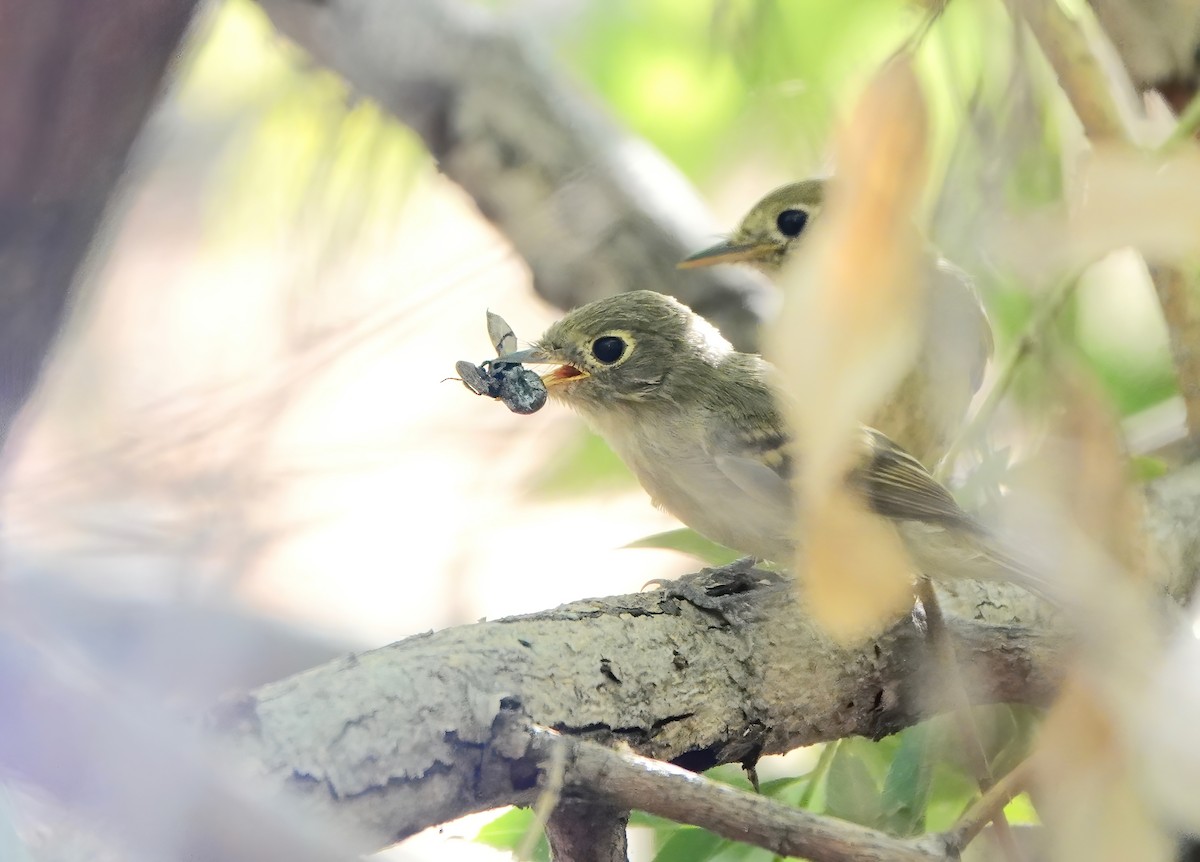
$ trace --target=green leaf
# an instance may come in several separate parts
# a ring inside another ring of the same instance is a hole
[[[835,755],[829,769],[826,788],[826,811],[834,816],[867,826],[877,826],[882,818],[881,798],[878,784],[866,762],[851,745],[841,745]]]
[[[1169,466],[1165,460],[1149,456],[1135,455],[1132,459],[1132,467],[1134,475],[1137,481],[1146,482],[1159,478],[1169,472]]]
[[[1041,822],[1033,803],[1027,793],[1021,793],[1008,803],[1004,810],[1005,816],[1012,824],[1037,824]]]
[[[519,848],[528,830],[534,826],[535,818],[532,810],[525,808],[513,808],[481,827],[474,840],[479,843],[501,850],[514,851]],[[536,843],[531,858],[535,862],[549,862],[550,854],[548,842],[543,834]]]
[[[881,804],[885,829],[899,835],[912,835],[923,831],[924,815],[932,788],[933,768],[929,725],[926,723],[910,728],[899,734],[901,741],[884,782]]]
[[[975,780],[960,768],[951,764],[941,763],[934,766],[933,779],[925,811],[925,830],[930,831],[939,831],[950,828],[979,794]]]
[[[672,550],[691,555],[712,566],[725,565],[739,558],[739,554],[702,536],[689,528],[682,528],[648,536],[628,544],[625,548],[651,548]]]
[[[796,803],[796,807],[818,813],[826,811],[825,799],[826,781],[829,769],[843,740],[833,740],[823,745],[817,763],[807,776],[807,784]]]
[[[654,857],[654,862],[701,862],[713,859],[718,852],[732,843],[718,835],[696,827],[683,826],[661,845]]]
[[[792,807],[798,807],[808,789],[811,774],[776,779],[771,781],[763,782],[760,786],[761,795]]]

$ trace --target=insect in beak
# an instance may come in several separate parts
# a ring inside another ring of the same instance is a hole
[[[557,364],[561,361],[540,348],[535,347],[498,357],[500,361],[528,364]],[[579,380],[590,376],[588,372],[568,363],[562,363],[552,371],[540,377],[546,386],[560,385],[567,382]]]

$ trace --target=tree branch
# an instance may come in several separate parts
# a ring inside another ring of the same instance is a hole
[[[1056,74],[1060,85],[1083,126],[1085,134],[1094,143],[1110,142],[1133,147],[1136,143],[1127,114],[1122,107],[1112,80],[1106,75],[1078,23],[1070,18],[1056,0],[1007,0],[1028,24]],[[1200,338],[1200,312],[1195,307],[1194,288],[1179,267],[1157,266],[1152,269],[1153,281],[1167,326],[1176,379],[1185,406],[1188,435],[1194,447],[1200,439]],[[1102,4],[1116,8],[1120,3]]]
[[[941,835],[908,840],[831,817],[812,814],[739,789],[713,782],[686,770],[577,739],[562,741],[543,731],[534,731],[532,748],[543,756],[557,745],[568,746],[567,784],[582,793],[684,823],[699,826],[732,840],[747,842],[785,856],[802,856],[815,862],[945,862],[951,858]]]
[[[135,139],[159,91],[164,74],[190,19],[196,0],[111,0],[102,4],[79,4],[65,0],[17,0],[0,5],[0,33],[21,35],[6,39],[0,58],[0,125],[5,141],[0,150],[0,447],[4,444],[16,415],[32,392],[66,311],[68,293],[84,260]]]
[[[791,585],[764,578],[741,593],[717,598],[703,608],[662,591],[580,602],[537,614],[448,629],[347,658],[270,685],[229,704],[213,717],[213,727],[267,780],[294,792],[312,813],[352,824],[375,835],[374,850],[436,823],[505,804],[530,804],[537,796],[537,773],[524,758],[524,740],[511,751],[496,730],[506,711],[519,710],[532,724],[605,745],[625,744],[638,754],[697,770],[856,734],[878,739],[948,707],[922,674],[932,672],[922,631],[912,619],[902,620],[870,642],[843,648],[824,638],[796,603]],[[1048,703],[1062,671],[1066,636],[1042,607],[1017,590],[963,583],[941,597],[955,651],[979,685],[972,692],[979,702]],[[1200,466],[1193,465],[1158,481],[1149,492],[1150,519],[1175,595],[1185,595],[1194,584],[1200,552]]]
[[[275,25],[323,64],[343,75],[356,90],[374,99],[420,135],[446,175],[464,188],[531,266],[535,290],[563,309],[639,286],[673,294],[718,326],[741,349],[753,348],[770,288],[750,273],[728,267],[686,273],[675,270],[676,262],[713,239],[704,206],[677,170],[645,143],[627,134],[590,101],[564,82],[565,76],[530,39],[490,10],[459,0],[259,0]]]
[[[991,822],[1001,815],[1005,806],[1016,796],[1026,788],[1033,774],[1033,760],[1026,758],[991,787],[983,795],[944,835],[948,847],[960,852]]]
[[[629,810],[606,805],[593,798],[563,800],[550,818],[546,826],[546,835],[550,846],[552,858],[558,862],[627,862]],[[517,859],[529,858],[518,854]]]

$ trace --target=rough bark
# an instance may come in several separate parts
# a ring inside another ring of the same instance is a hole
[[[703,206],[677,170],[645,143],[625,133],[595,105],[566,84],[562,69],[548,62],[536,44],[500,17],[474,3],[449,0],[259,0],[278,29],[419,133],[445,174],[472,195],[483,214],[507,236],[532,269],[534,286],[551,303],[566,308],[639,286],[673,294],[713,322],[742,349],[753,348],[769,288],[750,274],[727,267],[680,273],[675,263],[713,239]]]
[[[627,827],[630,815],[629,811],[601,803],[594,798],[582,799],[562,799],[546,824],[545,831],[553,859],[574,862],[626,862],[628,855]]]
[[[929,666],[921,625],[907,618],[873,641],[850,649],[831,643],[805,618],[787,583],[755,584],[707,609],[660,592],[581,602],[538,614],[446,630],[347,658],[266,687],[222,709],[214,726],[272,781],[294,790],[313,811],[363,828],[383,845],[462,814],[512,803],[528,804],[536,797],[539,761],[498,733],[504,714],[517,712],[529,723],[698,770],[855,734],[878,738],[912,724],[928,711],[920,670]],[[1064,639],[1046,625],[996,625],[959,619],[950,622],[957,649],[983,687],[975,694],[983,701],[1047,703],[1055,688]]]
[[[161,88],[161,82],[191,16],[196,0],[107,0],[103,3],[80,3],[69,0],[8,0],[0,5],[0,187],[0,446],[6,440],[16,415],[33,390],[45,358],[62,323],[70,291],[143,122]]]
[[[917,619],[905,618],[870,642],[848,647],[831,643],[808,621],[789,584],[755,576],[706,594],[703,579],[685,588],[578,602],[542,613],[444,630],[334,662],[257,690],[220,710],[213,726],[265,779],[295,793],[307,809],[366,831],[379,847],[461,814],[536,798],[539,762],[500,729],[514,712],[528,723],[698,770],[853,734],[880,738],[941,709],[924,677],[926,642]],[[966,584],[942,595],[951,637],[979,702],[1047,703],[1054,694],[1068,641],[1060,621],[1019,592]],[[1170,588],[1175,597],[1191,592],[1200,560],[1200,466],[1193,465],[1156,482],[1149,494],[1151,533],[1158,539]]]

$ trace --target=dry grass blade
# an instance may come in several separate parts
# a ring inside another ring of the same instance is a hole
[[[806,598],[814,615],[832,635],[840,639],[850,641],[871,635],[888,619],[912,602],[911,565],[893,524],[866,510],[845,488],[833,487],[813,510],[808,521]]]
[[[1039,775],[1038,807],[1047,825],[1047,858],[1069,862],[1093,862],[1097,860],[1169,860],[1174,858],[1174,842],[1170,840],[1138,791],[1130,753],[1122,741],[1108,702],[1077,678],[1070,681],[1046,721],[1035,765]]]
[[[1042,522],[1041,549],[1056,561],[1079,633],[1077,659],[1060,698],[1047,719],[1037,757],[1042,792],[1037,802],[1049,829],[1050,859],[1170,859],[1172,843],[1144,793],[1145,772],[1137,746],[1148,698],[1148,684],[1163,657],[1156,618],[1138,581],[1148,577],[1152,567],[1146,539],[1143,498],[1133,481],[1115,416],[1092,384],[1063,362],[1053,373],[1059,383],[1053,402],[1060,407],[1057,434],[1047,445],[1034,477],[1040,489],[1027,495],[1033,506],[1044,500],[1043,509],[1033,516]]]
[[[1056,74],[1063,90],[1080,120],[1090,143],[1113,142],[1122,147],[1138,144],[1128,112],[1129,95],[1125,81],[1106,76],[1080,23],[1069,17],[1056,0],[1007,0],[1029,25]],[[1177,377],[1186,408],[1189,435],[1194,443],[1200,436],[1200,360],[1195,349],[1195,338],[1200,332],[1200,313],[1195,310],[1195,279],[1183,270],[1163,266],[1153,273],[1155,286],[1168,328]],[[1167,221],[1159,216],[1153,223],[1162,224]]]
[[[910,600],[910,567],[894,534],[883,528],[852,498],[838,490],[859,439],[857,424],[882,402],[910,367],[918,346],[921,281],[917,276],[921,246],[911,216],[925,178],[927,155],[927,106],[909,55],[902,54],[884,66],[866,87],[837,141],[838,176],[830,187],[829,200],[800,260],[783,274],[784,307],[768,339],[768,349],[781,371],[789,414],[805,467],[798,492],[803,513],[800,542],[808,557],[796,570],[806,572],[814,614],[836,635],[851,637],[880,624]]]

